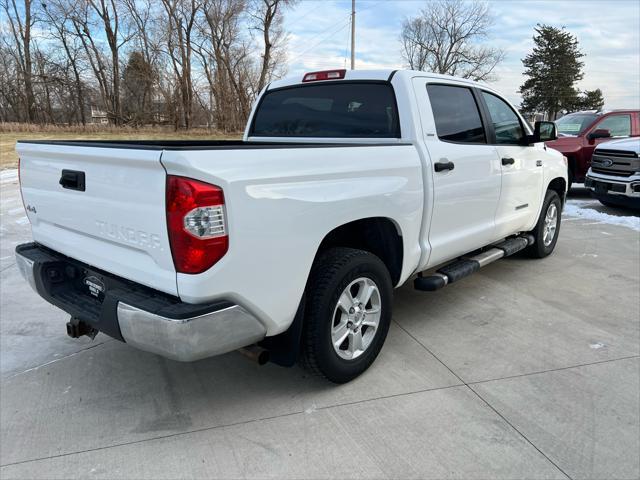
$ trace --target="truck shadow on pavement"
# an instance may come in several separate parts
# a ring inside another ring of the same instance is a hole
[[[636,217],[640,216],[640,210],[618,206],[606,206],[602,204],[596,199],[592,197],[588,189],[587,189],[580,184],[576,186],[573,186],[567,195],[567,201],[577,201],[584,208],[588,208],[603,213],[620,217]]]

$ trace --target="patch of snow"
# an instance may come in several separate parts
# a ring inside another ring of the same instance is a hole
[[[15,215],[19,214],[24,213],[24,208],[20,207],[16,207],[18,208],[9,209],[8,211],[9,215]]]
[[[588,201],[570,200],[565,206],[563,214],[569,217],[574,217],[597,222],[595,223],[614,225],[630,228],[636,231],[640,231],[640,217],[634,216],[624,216],[612,215],[589,208],[585,208],[585,204],[592,203]]]
[[[16,169],[8,169],[0,172],[0,183],[4,184],[6,183],[10,183],[17,182],[18,180],[18,170]]]

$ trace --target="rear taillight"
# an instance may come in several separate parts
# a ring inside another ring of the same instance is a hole
[[[200,273],[208,269],[224,256],[228,249],[228,239],[225,215],[223,190],[216,186],[181,176],[167,176],[166,203],[168,232],[174,264],[177,271],[181,273],[194,274]]]

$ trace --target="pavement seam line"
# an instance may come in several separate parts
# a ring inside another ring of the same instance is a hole
[[[461,382],[491,410],[508,425],[540,454],[544,458],[568,479],[573,480],[572,478],[539,448],[519,430],[501,414],[486,400],[479,394],[466,382],[447,365],[426,346],[401,325],[397,321],[393,320],[400,328],[430,354]]]
[[[161,440],[196,433],[212,430],[237,426],[291,416],[303,414],[304,410],[300,410],[270,417],[266,417],[258,419],[254,419],[208,427],[205,427],[184,432],[178,432],[171,434],[154,437],[146,439],[135,440],[133,441],[81,450],[31,459],[18,461],[0,465],[1,468],[58,458],[110,449],[125,446],[134,445],[156,440]]]
[[[99,347],[108,343],[115,340],[110,338],[106,338],[103,342],[91,345],[87,347],[72,353],[66,355],[59,358],[54,359],[39,365],[32,367],[20,372],[15,373],[1,380],[3,381],[7,381],[21,375],[37,370],[41,368],[58,362],[80,354],[89,350]]]
[[[465,383],[467,386],[512,379],[560,371],[568,370],[576,368],[584,367],[619,361],[640,358],[640,355],[632,355],[628,356],[603,360],[587,363],[573,365],[565,367],[560,367],[547,370],[544,370],[508,376],[470,382]]]
[[[16,263],[12,263],[8,265],[1,269],[0,272],[1,273],[5,272],[5,271],[14,266],[16,266]]]
[[[554,466],[564,475],[569,479],[573,480],[571,476],[567,473],[555,462],[549,457],[538,447],[530,440],[504,416],[495,408],[483,397],[475,390],[469,385],[466,385],[468,389],[472,392],[484,403],[498,416],[524,439],[536,450]]]
[[[98,447],[36,458],[23,460],[0,465],[0,468],[30,463],[86,453],[149,442],[209,431],[225,428],[229,428],[243,425],[293,416],[307,414],[306,410],[296,410],[296,411],[273,416],[228,423],[201,428],[143,439]],[[436,387],[389,395],[373,398],[350,402],[341,403],[314,408],[313,411],[319,411],[328,410],[340,407],[404,396],[408,396],[423,393],[466,386],[461,383],[442,387]]]

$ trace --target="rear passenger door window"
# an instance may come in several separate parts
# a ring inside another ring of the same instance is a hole
[[[470,88],[449,85],[427,84],[427,90],[433,113],[438,137],[444,141],[459,143],[486,144],[486,137],[478,106]]]
[[[611,115],[602,120],[595,128],[597,130],[601,129],[608,130],[612,137],[628,137],[631,133],[631,119],[630,115]]]
[[[519,118],[510,106],[504,101],[498,97],[488,92],[482,91],[482,95],[487,107],[494,131],[496,144],[509,145],[521,145],[524,137],[524,131]]]

